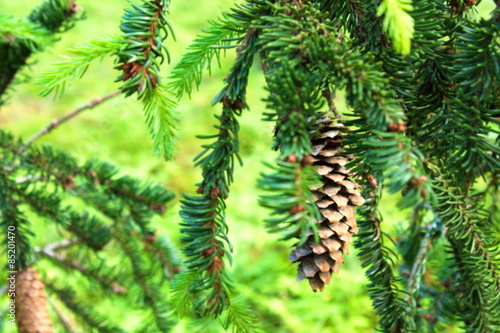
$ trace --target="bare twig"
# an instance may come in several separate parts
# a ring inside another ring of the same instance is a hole
[[[120,91],[115,91],[101,98],[98,98],[74,110],[59,118],[52,120],[50,124],[43,128],[35,134],[29,139],[19,148],[18,153],[22,152],[34,142],[42,136],[49,133],[58,126],[76,116],[83,111],[87,109],[91,109],[98,105],[103,103],[108,100],[116,96],[122,92]]]
[[[77,244],[78,240],[79,239],[64,239],[47,245],[43,248],[40,248],[36,247],[33,249],[35,253],[45,253],[50,256],[56,256],[56,252],[67,248],[75,244]]]
[[[407,290],[409,293],[408,298],[412,297],[409,295],[416,293],[420,288],[420,282],[421,276],[425,270],[425,265],[429,251],[432,245],[432,241],[433,241],[431,232],[427,232],[424,237],[424,238],[421,242],[420,248],[411,271],[407,288]]]

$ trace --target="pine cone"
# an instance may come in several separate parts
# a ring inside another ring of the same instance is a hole
[[[320,239],[318,244],[314,244],[314,236],[311,234],[305,244],[293,250],[288,258],[293,262],[299,262],[297,281],[308,278],[313,291],[323,291],[325,285],[330,283],[332,272],[338,273],[340,264],[344,262],[343,257],[344,252],[349,253],[348,244],[352,243],[352,233],[358,233],[354,212],[354,206],[360,206],[364,204],[364,199],[357,189],[359,185],[350,179],[349,171],[344,167],[349,162],[349,157],[337,156],[342,149],[342,134],[346,129],[343,124],[339,123],[332,124],[331,118],[326,116],[320,120],[321,127],[319,135],[312,140],[313,147],[312,162],[321,178],[322,187],[312,189],[313,195],[321,214],[321,221],[319,221],[318,232]]]
[[[16,279],[16,319],[19,333],[52,333],[53,331],[51,322],[46,303],[47,297],[44,284],[41,280],[39,275],[33,267],[28,267],[18,273]]]

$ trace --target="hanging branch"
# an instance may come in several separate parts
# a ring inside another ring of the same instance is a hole
[[[447,129],[446,147],[456,147],[450,155],[447,168],[456,170],[464,175],[461,179],[462,183],[469,184],[475,177],[484,176],[486,172],[494,172],[500,168],[500,148],[487,139],[487,135],[493,131],[492,124],[500,124],[500,122],[492,117],[493,110],[498,107],[498,100],[495,96],[500,87],[500,75],[497,67],[494,63],[500,62],[500,54],[498,40],[500,33],[500,25],[491,19],[473,25],[467,21],[462,25],[455,44],[457,49],[454,79],[456,83],[456,97],[449,102],[450,107],[446,108],[449,113],[450,124]]]
[[[443,179],[437,179],[435,187],[439,200],[438,212],[448,229],[445,234],[450,244],[450,249],[460,274],[458,284],[468,287],[461,296],[464,307],[460,314],[460,318],[466,326],[467,332],[493,332],[500,323],[497,315],[498,309],[498,300],[500,296],[500,257],[496,249],[500,243],[487,220],[487,213],[483,210],[483,205],[473,193],[463,194],[460,188],[453,186]],[[454,201],[449,200],[448,194],[453,195]]]
[[[193,82],[197,89],[198,89],[202,79],[202,74],[205,67],[211,74],[212,62],[213,58],[215,57],[219,66],[220,66],[221,51],[234,47],[237,47],[232,44],[238,41],[239,34],[232,29],[228,29],[229,23],[224,21],[224,18],[217,21],[210,21],[210,27],[202,30],[203,35],[195,39],[191,45],[187,48],[188,52],[184,54],[180,61],[172,70],[169,77],[172,81],[170,85],[176,93],[177,98],[180,99],[186,92],[190,98],[193,88]]]
[[[316,222],[320,220],[320,214],[310,188],[319,184],[319,175],[313,170],[311,157],[312,147],[311,138],[318,128],[318,120],[322,114],[319,110],[320,104],[316,90],[322,77],[312,76],[303,59],[297,56],[298,51],[296,43],[301,37],[288,35],[300,29],[300,19],[305,14],[292,6],[277,7],[274,16],[265,16],[260,19],[258,27],[262,31],[259,43],[263,65],[267,70],[266,74],[269,96],[266,100],[268,111],[266,120],[276,122],[275,141],[272,147],[280,150],[280,156],[272,174],[263,174],[258,186],[271,194],[261,196],[259,202],[263,207],[272,208],[274,217],[265,220],[271,232],[280,232],[283,236],[283,240],[299,237],[298,246],[303,245],[311,232],[317,243],[318,239]],[[286,44],[280,39],[288,37]],[[309,85],[304,85],[304,81],[311,81]]]
[[[362,194],[366,201],[364,205],[358,209],[358,219],[359,233],[355,245],[359,250],[359,257],[362,262],[362,266],[367,268],[366,272],[366,276],[369,280],[368,289],[372,301],[372,305],[376,313],[380,316],[379,325],[384,332],[410,332],[415,331],[416,325],[411,313],[411,307],[398,287],[396,283],[396,278],[392,272],[393,260],[390,255],[391,251],[383,244],[386,236],[382,234],[381,229],[382,218],[377,208],[380,193],[380,189],[367,188]]]
[[[253,317],[246,311],[231,303],[232,284],[225,270],[226,263],[224,257],[231,263],[231,247],[227,235],[228,228],[225,219],[225,200],[229,193],[229,186],[232,182],[235,159],[239,159],[238,154],[239,147],[238,136],[239,125],[236,117],[240,115],[245,105],[245,94],[248,72],[256,50],[255,46],[256,32],[252,29],[246,35],[237,51],[237,57],[229,75],[225,79],[225,86],[213,102],[221,102],[223,106],[221,115],[215,117],[219,120],[218,133],[204,138],[215,138],[215,142],[203,146],[204,150],[195,158],[196,164],[202,168],[203,181],[198,185],[197,196],[184,194],[181,203],[182,231],[183,252],[188,257],[186,271],[178,275],[172,284],[172,301],[180,316],[187,314],[191,306],[194,310],[202,315],[202,320],[198,324],[203,325],[204,318],[217,317],[225,310],[231,309],[233,315],[228,315],[226,325],[232,325],[237,332],[256,331],[253,324],[246,327],[241,323],[253,323]],[[249,6],[246,10],[258,10]]]
[[[166,56],[169,63],[170,56],[164,42],[169,34],[174,34],[166,16],[170,5],[170,0],[144,0],[142,5],[131,3],[131,8],[126,9],[121,21],[120,28],[123,33],[122,37],[126,42],[126,46],[117,52],[118,62],[117,69],[121,69],[124,73],[116,80],[125,82],[119,89],[127,96],[137,93],[137,98],[142,101],[147,124],[154,141],[155,153],[159,156],[164,156],[167,160],[173,157],[175,142],[175,130],[178,121],[174,111],[176,104],[171,97],[172,95],[167,86],[161,83],[160,66]]]

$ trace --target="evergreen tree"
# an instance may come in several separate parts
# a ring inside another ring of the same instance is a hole
[[[185,268],[171,281],[171,308],[178,317],[192,316],[201,329],[213,318],[220,318],[222,326],[235,332],[258,332],[251,313],[237,293],[226,268],[233,261],[226,220],[226,204],[236,164],[240,164],[238,135],[240,115],[250,107],[245,99],[249,72],[255,60],[260,62],[267,90],[265,121],[275,124],[273,148],[280,153],[275,163],[268,162],[258,184],[264,193],[259,203],[271,211],[265,222],[270,232],[280,234],[281,240],[295,243],[288,259],[298,265],[298,281],[307,279],[313,291],[325,290],[349,251],[348,244],[354,243],[369,281],[368,291],[382,332],[438,332],[459,322],[465,332],[497,332],[500,328],[500,267],[498,222],[499,158],[500,2],[486,20],[472,17],[476,1],[355,0],[351,1],[248,0],[221,15],[193,43],[166,80],[160,76],[160,62],[169,55],[164,45],[171,31],[167,16],[169,0],[145,0],[126,10],[120,26],[122,35],[90,40],[73,48],[71,59],[57,62],[39,78],[43,95],[64,93],[74,79],[80,78],[91,62],[104,56],[113,56],[122,82],[121,93],[141,99],[157,153],[172,158],[176,123],[174,95],[181,99],[200,86],[203,72],[228,49],[235,49],[236,58],[213,102],[222,108],[214,134],[201,136],[209,141],[194,161],[202,170],[202,179],[193,194],[182,194],[180,217]],[[113,239],[131,261],[131,270],[152,313],[159,331],[172,326],[163,302],[168,297],[155,292],[140,256],[154,256],[154,237],[146,219],[171,198],[161,187],[141,187],[127,178],[114,180],[110,166],[90,162],[80,167],[65,154],[46,148],[22,148],[19,142],[3,133],[2,212],[4,229],[14,220],[20,248],[19,270],[30,266],[37,251],[30,250],[27,220],[18,206],[23,202],[41,216],[49,217],[96,252]],[[401,194],[397,207],[414,209],[407,229],[399,233],[394,252],[379,209],[382,191]],[[80,197],[116,222],[107,229],[104,223],[88,222],[90,215],[80,216],[60,206],[60,200],[46,192],[65,191]],[[72,304],[87,322],[99,328],[103,321]],[[48,290],[62,296],[70,294],[54,284],[46,283]],[[337,108],[334,97],[344,95],[348,109]],[[133,239],[137,237],[150,246],[140,249]],[[47,181],[52,187],[39,187]],[[104,201],[103,192],[112,196]],[[143,193],[144,199],[131,193]]]

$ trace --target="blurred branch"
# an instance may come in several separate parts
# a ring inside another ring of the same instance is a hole
[[[85,265],[75,260],[71,260],[67,258],[64,254],[60,253],[55,253],[60,250],[64,249],[76,243],[78,241],[76,239],[72,240],[64,240],[49,245],[41,249],[34,249],[39,255],[44,256],[50,259],[59,261],[62,264],[67,268],[79,271],[82,275],[93,278],[103,285],[107,286],[111,290],[116,294],[120,295],[126,292],[126,288],[118,283],[113,281],[107,277],[99,274],[96,272],[91,270]]]
[[[79,239],[64,239],[60,241],[59,241],[49,244],[42,248],[39,248],[35,247],[34,250],[37,253],[44,253],[51,256],[55,256],[57,251],[65,249],[77,243]]]
[[[52,120],[50,124],[43,128],[35,134],[29,139],[19,148],[18,153],[22,152],[34,142],[42,136],[49,133],[57,127],[63,123],[78,115],[83,111],[87,109],[91,109],[98,105],[99,105],[116,96],[122,92],[120,91],[115,91],[101,98],[97,98],[86,104],[74,110],[59,118]]]
[[[60,322],[66,331],[67,332],[75,332],[73,329],[72,325],[70,323],[66,318],[62,312],[56,305],[49,296],[47,299],[52,308],[56,314]]]

